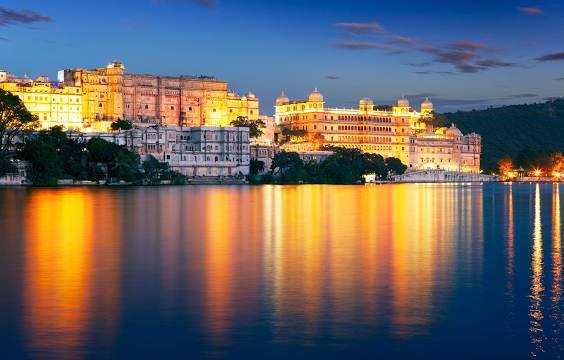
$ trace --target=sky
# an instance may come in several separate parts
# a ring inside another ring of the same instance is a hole
[[[439,111],[463,110],[508,104],[537,102],[564,95],[564,1],[514,0],[424,0],[365,1],[295,0],[280,1],[260,0],[96,0],[0,0],[0,67],[18,75],[46,75],[55,80],[58,70],[75,67],[88,68],[103,67],[117,58],[125,64],[126,72],[165,75],[211,75],[228,81],[230,88],[242,94],[251,90],[260,97],[262,114],[272,114],[274,101],[282,89],[291,100],[303,99],[316,86],[323,95],[327,105],[334,107],[356,107],[360,98],[369,96],[378,104],[390,103],[401,96],[406,96],[415,108],[425,96],[429,96]]]

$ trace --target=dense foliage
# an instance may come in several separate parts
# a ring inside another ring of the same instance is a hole
[[[110,126],[111,130],[115,131],[124,130],[128,130],[132,129],[133,126],[131,121],[119,119],[118,119],[113,122],[112,122]]]
[[[32,167],[29,177],[34,185],[56,185],[59,179],[86,180],[109,183],[123,181],[138,184],[156,184],[163,180],[167,180],[173,183],[183,183],[185,179],[182,175],[170,170],[167,164],[161,163],[150,156],[141,167],[139,155],[123,147],[99,138],[93,138],[86,142],[76,139],[71,139],[58,126],[46,131],[41,131],[35,136],[28,138],[20,150],[18,155],[22,159],[30,162]]]
[[[249,127],[249,136],[252,138],[257,138],[263,135],[263,131],[262,130],[265,126],[265,122],[259,119],[255,120],[251,120],[244,116],[238,116],[236,120],[231,121],[230,125],[236,127]]]
[[[355,184],[364,182],[363,175],[376,174],[377,178],[384,180],[391,174],[401,174],[406,170],[406,166],[398,159],[392,158],[384,159],[381,155],[364,153],[357,149],[349,149],[332,147],[333,154],[321,162],[304,162],[300,157],[298,153],[292,152],[280,152],[275,155],[272,162],[270,174],[264,177],[266,182],[287,183]]]
[[[17,173],[18,169],[17,168],[11,161],[3,159],[0,159],[0,176],[11,173]]]
[[[509,156],[519,166],[529,168],[540,162],[546,161],[552,152],[564,152],[564,99],[558,99],[543,103],[524,105],[516,105],[472,111],[449,113],[435,116],[435,126],[449,126],[452,121],[464,133],[476,132],[482,136],[483,151],[482,156],[482,168],[489,170],[497,169],[497,164],[502,157]]]
[[[19,97],[7,91],[0,89],[0,159],[4,159],[7,157],[16,137],[21,136],[24,132],[35,129],[39,126],[39,122],[37,116],[33,115],[28,111],[23,102]]]

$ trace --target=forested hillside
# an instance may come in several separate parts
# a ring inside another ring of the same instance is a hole
[[[525,166],[536,158],[546,156],[551,152],[564,152],[564,99],[558,99],[543,103],[523,105],[515,105],[479,110],[452,113],[438,114],[435,120],[436,126],[446,126],[453,122],[464,133],[476,132],[482,136],[483,147],[482,160],[482,168],[489,169],[495,167],[498,160],[504,156],[508,156],[515,160],[517,164]]]

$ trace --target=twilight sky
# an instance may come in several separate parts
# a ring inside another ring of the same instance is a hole
[[[370,96],[377,103],[388,103],[402,95],[417,103],[426,95],[430,96],[439,111],[478,108],[495,105],[541,101],[546,98],[562,96],[564,92],[564,1],[514,0],[417,0],[371,1],[291,0],[281,1],[259,0],[109,0],[86,1],[65,0],[3,0],[0,4],[0,67],[20,75],[27,72],[32,78],[42,73],[55,79],[57,70],[73,67],[91,68],[104,66],[115,58],[125,63],[127,72],[169,75],[212,75],[229,81],[230,87],[240,93],[252,90],[260,97],[262,113],[271,114],[274,100],[282,88],[291,99],[305,98],[312,87],[318,87],[329,106],[352,107],[361,97]]]

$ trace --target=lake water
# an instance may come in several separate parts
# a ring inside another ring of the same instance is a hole
[[[470,185],[399,184],[356,186],[204,186],[125,188],[0,189],[0,358],[5,359],[203,358],[325,358],[364,357],[380,354],[386,357],[531,357],[555,358],[564,354],[564,317],[562,243],[563,184],[502,184]]]

